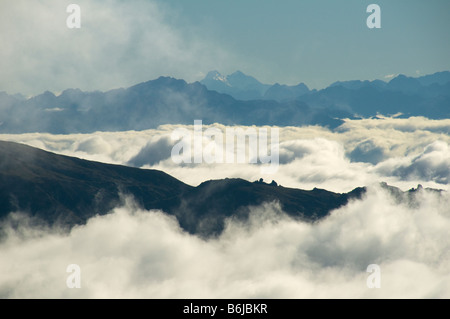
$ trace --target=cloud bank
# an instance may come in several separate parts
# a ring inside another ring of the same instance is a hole
[[[355,120],[347,120],[344,124],[334,131],[318,126],[296,127],[279,127],[280,139],[280,164],[275,174],[263,174],[258,164],[245,164],[206,164],[208,163],[181,165],[175,164],[170,157],[172,148],[176,141],[171,140],[171,133],[178,128],[184,128],[191,132],[194,126],[165,125],[153,130],[120,132],[100,132],[89,134],[52,135],[48,134],[1,134],[0,139],[20,142],[57,153],[104,162],[163,170],[186,183],[196,186],[205,180],[237,177],[252,181],[262,178],[269,182],[273,179],[283,186],[308,189],[317,187],[339,192],[347,192],[359,186],[367,186],[383,181],[406,190],[421,184],[425,187],[448,189],[450,174],[449,152],[450,138],[449,130],[450,120],[432,120],[418,117],[408,119],[390,118]],[[224,132],[230,127],[218,124],[210,126],[204,125],[203,130],[213,126]],[[212,141],[204,139],[204,147]]]
[[[450,238],[447,233],[450,226],[449,195],[439,198],[434,194],[419,193],[421,205],[414,208],[396,203],[379,188],[371,188],[364,200],[354,202],[336,211],[328,218],[314,225],[292,220],[282,213],[278,205],[273,203],[253,208],[249,222],[228,221],[224,234],[215,239],[203,240],[182,231],[174,218],[157,211],[142,211],[129,201],[106,216],[92,218],[85,226],[76,227],[68,234],[25,226],[18,231],[8,229],[8,237],[0,243],[0,297],[5,298],[39,297],[50,298],[271,298],[450,298]],[[81,289],[69,289],[66,285],[66,266],[77,263],[81,268]],[[365,271],[369,264],[378,264],[381,269],[381,289],[369,289],[365,283],[370,274]],[[25,220],[17,216],[16,225]]]

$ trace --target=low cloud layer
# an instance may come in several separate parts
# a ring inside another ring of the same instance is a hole
[[[450,149],[449,144],[442,141],[437,141],[426,146],[423,152],[417,155],[412,155],[405,159],[405,161],[389,161],[385,163],[378,168],[378,171],[383,173],[392,172],[392,174],[400,177],[403,179],[422,179],[427,181],[432,180],[442,184],[449,184],[450,180]]]
[[[310,189],[317,187],[339,192],[347,192],[358,186],[367,186],[383,181],[406,190],[420,183],[427,187],[448,189],[450,177],[450,135],[448,131],[450,120],[431,120],[419,117],[407,119],[389,118],[357,120],[348,120],[334,132],[318,126],[300,127],[280,127],[279,166],[276,174],[264,174],[258,164],[208,164],[204,162],[200,164],[175,164],[170,157],[173,145],[177,142],[171,139],[172,132],[178,128],[185,128],[192,133],[193,126],[166,125],[154,130],[119,132],[100,132],[89,134],[56,135],[35,133],[14,135],[8,134],[0,135],[0,139],[20,142],[57,153],[98,161],[162,170],[191,185],[197,185],[206,180],[237,177],[253,181],[262,178],[269,182],[273,179],[283,186]],[[204,125],[204,130],[214,126],[224,133],[228,127],[218,124],[211,126]]]
[[[262,176],[258,164],[200,164],[176,165],[170,158],[171,147],[176,141],[171,140],[171,133],[180,126],[192,131],[192,126],[166,125],[155,130],[62,135],[38,134],[0,135],[0,139],[20,142],[58,153],[105,162],[161,169],[189,184],[196,185],[208,179],[239,177],[252,181],[264,177],[267,182],[275,179],[280,185],[310,189],[316,187],[342,192],[346,192],[358,186],[371,186],[365,197],[333,212],[330,217],[315,224],[307,224],[287,218],[275,202],[253,208],[249,223],[229,220],[226,229],[219,238],[205,240],[183,232],[175,219],[159,211],[142,211],[130,200],[107,216],[91,218],[87,225],[74,228],[69,234],[53,229],[43,229],[16,212],[3,226],[5,232],[0,245],[0,297],[17,298],[25,297],[102,298],[118,297],[157,298],[308,298],[324,297],[339,298],[450,298],[450,238],[447,233],[450,226],[449,195],[445,192],[440,196],[419,191],[416,205],[400,204],[375,185],[382,180],[406,190],[420,183],[425,187],[448,189],[450,172],[448,120],[381,118],[383,119],[349,120],[334,132],[318,126],[280,128],[280,165],[277,174]],[[69,289],[66,285],[68,264],[78,264],[81,268],[81,289]],[[369,263],[381,266],[381,289],[369,289],[366,284]],[[226,126],[214,125],[224,131]]]
[[[218,238],[206,241],[182,232],[175,219],[157,211],[141,211],[130,201],[108,215],[91,219],[87,225],[74,228],[69,235],[26,226],[17,231],[9,230],[8,237],[0,243],[0,297],[17,298],[25,297],[102,298],[128,297],[139,298],[351,298],[357,297],[370,298],[450,298],[450,238],[447,233],[450,226],[449,196],[439,198],[434,194],[419,193],[421,206],[413,208],[397,204],[381,189],[371,188],[364,200],[354,202],[336,211],[328,218],[316,224],[308,224],[292,220],[283,215],[276,202],[253,208],[249,223],[230,220],[223,234]],[[69,289],[66,285],[67,274],[66,267],[70,264],[78,264],[81,269],[81,289]],[[366,284],[369,274],[365,271],[369,264],[379,264],[381,271],[381,289],[369,289]]]

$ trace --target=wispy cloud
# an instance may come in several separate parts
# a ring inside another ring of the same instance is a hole
[[[55,0],[32,1],[16,0],[7,0],[0,3],[0,38],[3,48],[0,52],[0,89],[12,93],[36,94],[46,90],[59,91],[69,88],[79,88],[90,91],[123,87],[165,75],[170,75],[189,80],[196,80],[199,73],[219,66],[228,56],[225,49],[201,31],[187,25],[179,28],[170,22],[177,18],[170,8],[152,0],[146,1],[139,0],[127,1],[112,0],[98,1],[78,0],[77,4],[81,7],[81,29],[68,29],[66,25],[66,7],[68,3]]]

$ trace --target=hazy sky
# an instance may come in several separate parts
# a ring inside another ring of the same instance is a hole
[[[70,87],[86,90],[103,90],[128,86],[164,75],[183,78],[189,82],[201,79],[209,71],[215,69],[225,74],[240,70],[257,78],[262,82],[294,84],[302,82],[313,88],[321,88],[339,80],[364,79],[389,79],[384,76],[401,73],[412,76],[450,70],[450,1],[444,0],[421,1],[415,0],[380,1],[292,0],[275,1],[253,0],[131,0],[66,1],[54,0],[29,1],[23,0],[1,0],[0,5],[0,91],[11,93],[37,94],[47,90],[57,92]],[[81,29],[68,29],[66,25],[67,13],[66,8],[72,2],[81,6]],[[375,2],[381,7],[381,29],[368,29],[366,7]]]
[[[374,1],[348,0],[342,1],[314,0],[285,0],[279,1],[243,0],[217,1],[195,0],[168,0],[171,6],[179,9],[183,17],[182,23],[198,24],[206,28],[229,50],[237,54],[240,59],[225,71],[232,72],[234,66],[269,83],[275,81],[296,84],[301,80],[313,86],[325,86],[336,80],[349,79],[367,79],[382,78],[387,75],[401,73],[411,75],[432,73],[450,68],[450,1],[410,1]],[[366,8],[370,3],[377,3],[381,8],[381,29],[369,29],[366,24],[367,17]]]

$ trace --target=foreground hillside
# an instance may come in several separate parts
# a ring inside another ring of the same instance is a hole
[[[248,207],[274,201],[279,202],[283,210],[292,216],[303,220],[314,221],[328,215],[332,210],[344,205],[352,198],[359,198],[366,189],[358,188],[349,193],[341,194],[318,189],[309,191],[282,187],[273,182],[269,184],[259,181],[253,183],[240,179],[230,179],[207,181],[196,187],[189,186],[163,172],[95,162],[54,154],[24,145],[10,142],[0,142],[0,217],[5,218],[10,212],[21,211],[28,213],[51,224],[59,224],[69,226],[85,223],[89,218],[98,214],[105,214],[122,202],[122,195],[132,196],[139,205],[148,210],[159,209],[176,216],[181,226],[187,231],[204,235],[216,234],[222,231],[225,217],[247,218]]]

